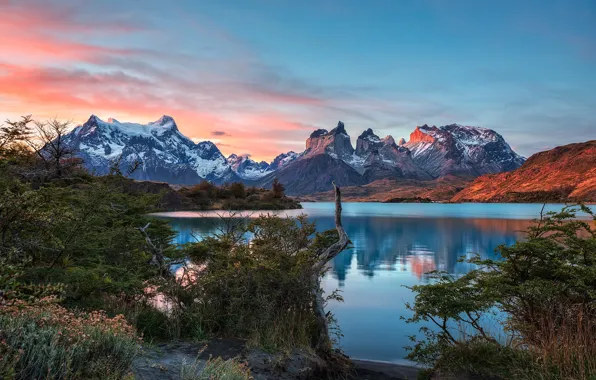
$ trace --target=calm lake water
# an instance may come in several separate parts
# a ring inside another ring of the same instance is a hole
[[[542,205],[534,204],[405,204],[343,203],[343,223],[354,247],[345,251],[331,261],[331,269],[323,280],[325,293],[340,289],[345,302],[331,304],[330,308],[338,320],[343,336],[339,344],[346,353],[354,358],[403,363],[407,353],[404,347],[410,344],[408,336],[416,334],[420,326],[406,324],[400,317],[410,315],[403,304],[414,301],[414,294],[405,287],[429,282],[424,273],[436,269],[458,274],[468,272],[472,268],[467,264],[458,262],[459,257],[477,253],[486,258],[496,258],[495,249],[500,244],[510,245],[523,236],[523,232],[529,225],[531,220],[539,217]],[[214,232],[221,220],[217,212],[175,212],[155,214],[169,219],[172,226],[179,232],[177,243],[194,241]],[[334,203],[303,203],[304,209],[276,212],[280,215],[294,216],[303,213],[316,222],[318,230],[334,229],[333,217]],[[563,205],[548,205],[545,210],[560,210]],[[244,212],[242,216],[257,216],[259,212]]]

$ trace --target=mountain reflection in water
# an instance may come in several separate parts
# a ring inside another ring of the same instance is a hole
[[[419,325],[407,325],[400,317],[410,315],[404,303],[414,301],[414,294],[406,287],[429,282],[425,272],[437,269],[456,274],[464,274],[473,268],[470,264],[458,262],[459,257],[479,254],[484,258],[498,258],[494,248],[502,244],[510,245],[523,237],[523,231],[531,224],[528,220],[538,216],[541,205],[418,205],[390,205],[346,204],[343,223],[353,245],[331,261],[330,270],[321,282],[326,294],[338,288],[342,291],[343,303],[332,302],[327,306],[336,316],[343,335],[339,344],[347,354],[357,358],[397,362],[403,362],[407,353],[403,347],[410,344],[408,336],[418,333]],[[177,243],[186,243],[214,233],[222,220],[211,213],[198,218],[192,213],[169,213],[161,216],[167,216],[172,226],[179,232]],[[306,210],[292,211],[290,215],[306,213],[320,231],[334,228],[332,204],[304,204]],[[414,210],[415,217],[403,216]],[[507,220],[508,212],[513,216]],[[497,211],[499,218],[493,217]],[[458,215],[458,210],[465,211]]]

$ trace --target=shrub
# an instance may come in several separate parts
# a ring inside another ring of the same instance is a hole
[[[408,358],[439,369],[458,370],[481,375],[508,378],[546,379],[596,379],[596,233],[588,221],[575,219],[578,207],[567,207],[558,213],[547,213],[527,230],[527,239],[510,246],[501,246],[497,248],[502,260],[483,260],[476,256],[468,262],[478,265],[478,269],[458,278],[439,272],[431,272],[432,284],[411,287],[417,294],[414,305],[407,305],[414,313],[409,322],[423,321],[434,324],[434,328],[422,327],[426,340],[417,341]],[[483,328],[482,319],[496,310],[505,316],[504,326],[509,335],[507,342],[498,339]],[[505,365],[513,356],[517,360],[514,366]],[[595,217],[587,207],[579,206],[581,210]],[[468,333],[458,335],[463,326]]]
[[[224,360],[220,357],[209,360],[201,370],[201,364],[196,361],[190,364],[183,363],[181,370],[181,380],[248,380],[252,379],[248,366],[244,363],[242,363],[235,359]]]
[[[3,308],[0,318],[0,375],[20,379],[114,379],[121,378],[129,372],[132,361],[138,351],[140,340],[136,336],[132,327],[125,322],[123,315],[110,318],[101,312],[75,314],[56,304],[34,306],[18,305]]]
[[[170,320],[166,314],[150,306],[145,306],[136,315],[134,324],[138,332],[142,335],[145,340],[164,340],[172,337],[172,333],[169,328]]]
[[[315,316],[313,309],[313,298],[319,284],[312,283],[313,265],[323,245],[320,234],[311,239],[315,231],[314,225],[301,216],[297,219],[262,216],[249,223],[237,223],[236,229],[188,246],[186,252],[198,269],[201,263],[208,262],[208,267],[189,276],[196,279],[185,287],[185,295],[176,295],[181,300],[185,300],[180,321],[192,321],[192,326],[200,326],[202,333],[210,335],[231,336],[248,339],[250,344],[271,351],[294,347],[312,347],[317,331]],[[191,331],[190,326],[183,326],[180,331]],[[246,235],[252,236],[250,241],[246,239]]]

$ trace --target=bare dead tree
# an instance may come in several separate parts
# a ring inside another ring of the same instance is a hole
[[[126,171],[126,175],[125,176],[121,169],[123,157],[121,153],[117,158],[110,160],[109,165],[109,174],[119,176],[129,177],[142,165],[142,161],[137,158],[131,163],[129,165]]]
[[[333,182],[335,193],[335,224],[339,237],[338,241],[334,243],[318,255],[318,260],[314,263],[311,281],[314,285],[312,291],[314,298],[314,309],[318,330],[317,342],[315,348],[318,353],[325,355],[331,351],[331,342],[329,336],[329,331],[327,315],[324,309],[325,301],[322,289],[320,285],[321,277],[328,262],[338,255],[342,251],[346,248],[349,242],[349,238],[343,227],[341,217],[342,210],[341,199],[341,192],[339,187]]]
[[[34,133],[27,136],[26,142],[44,164],[47,171],[53,171],[56,177],[62,177],[66,168],[67,169],[79,163],[73,160],[75,153],[74,149],[65,141],[65,137],[69,130],[70,122],[62,122],[56,119],[45,122],[35,122]]]
[[[151,223],[147,223],[144,227],[137,228],[141,233],[144,237],[147,245],[152,255],[152,259],[150,260],[150,264],[158,267],[159,272],[162,277],[172,277],[169,264],[166,262],[164,254],[164,247],[155,245],[152,240],[147,231]]]
[[[29,136],[31,131],[28,124],[32,122],[32,115],[21,117],[21,120],[15,121],[6,120],[6,125],[0,125],[0,155],[12,152],[16,150],[24,143],[25,139]]]

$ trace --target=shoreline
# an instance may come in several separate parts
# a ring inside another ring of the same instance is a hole
[[[418,374],[422,370],[419,367],[383,361],[356,359],[350,359],[354,364],[354,368],[359,372],[370,372],[384,375],[396,379],[401,379],[405,380],[416,379]]]

